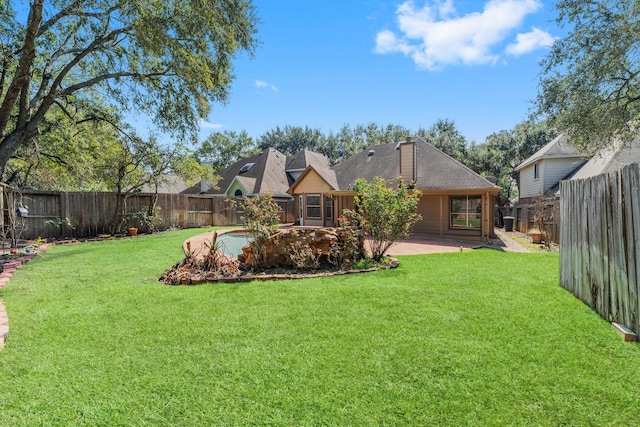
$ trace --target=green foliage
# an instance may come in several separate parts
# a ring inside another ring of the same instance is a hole
[[[59,229],[63,226],[69,227],[73,229],[75,228],[69,219],[65,217],[64,219],[58,218],[54,220],[47,220],[46,223],[47,224]]]
[[[558,12],[557,23],[568,31],[565,37],[556,41],[542,64],[542,76],[536,105],[538,114],[548,117],[553,126],[566,133],[572,143],[586,154],[590,154],[613,143],[613,138],[617,137],[627,144],[637,135],[640,116],[640,22],[638,18],[640,11],[640,0],[621,1],[605,0],[582,1],[578,0],[561,0],[555,5]]]
[[[176,135],[196,135],[199,119],[208,115],[211,102],[226,102],[233,77],[232,61],[242,50],[252,55],[256,44],[255,38],[257,18],[251,0],[215,2],[168,0],[132,1],[122,0],[108,1],[36,0],[27,3],[28,13],[19,14],[20,21],[4,10],[18,10],[26,5],[18,0],[7,1],[0,14],[4,48],[0,116],[0,170],[20,145],[32,143],[48,111],[55,105],[72,117],[72,112],[92,106],[95,94],[99,93],[120,111],[135,110],[151,115],[160,130]]]
[[[160,214],[161,207],[154,207],[153,212],[146,206],[142,206],[138,211],[127,214],[127,219],[131,226],[138,225],[145,227],[150,232],[154,230],[155,225],[159,223],[162,219],[161,212]]]
[[[278,125],[275,129],[263,134],[258,141],[258,148],[261,150],[271,147],[276,149],[287,155],[291,155],[301,150],[306,149],[314,151],[322,145],[322,141],[324,137],[319,129],[304,128],[288,125],[281,129]]]
[[[460,162],[465,163],[467,155],[467,144],[466,139],[456,127],[454,121],[446,119],[438,119],[428,130],[419,129],[417,135],[423,138],[424,140]]]
[[[247,230],[254,238],[249,244],[252,248],[258,267],[264,266],[266,255],[267,243],[270,237],[278,231],[278,226],[280,218],[280,207],[273,199],[272,190],[267,193],[245,198],[242,202],[233,201],[239,204],[244,213],[243,220],[245,223]]]
[[[400,179],[388,182],[381,178],[377,177],[370,182],[360,179],[356,180],[353,188],[356,193],[354,198],[356,211],[345,211],[345,216],[353,218],[362,226],[368,239],[366,241],[369,247],[373,259],[377,261],[381,259],[389,248],[399,240],[409,235],[412,226],[421,219],[421,215],[417,214],[417,208],[420,195],[418,192],[409,192],[408,188]]]
[[[375,145],[403,141],[407,137],[413,135],[419,136],[436,147],[460,161],[464,162],[466,158],[467,143],[465,138],[456,127],[454,121],[447,119],[439,119],[428,129],[420,128],[413,131],[401,125],[393,124],[381,125],[375,122],[352,126],[348,124],[343,125],[338,132],[322,133],[320,129],[303,128],[289,125],[266,132],[258,140],[258,148],[263,149],[270,147],[275,148],[288,156],[301,150],[305,149],[321,153],[328,158],[331,164],[335,164],[358,153],[367,147]]]
[[[208,136],[200,145],[195,154],[200,160],[211,166],[214,171],[220,171],[235,162],[243,158],[251,156],[259,152],[258,148],[256,147],[252,138],[244,130],[239,133],[233,131],[215,132]]]
[[[497,180],[497,185],[503,188],[502,195],[504,200],[510,200],[517,188],[517,179],[518,175],[515,168],[558,135],[555,129],[549,127],[545,122],[537,123],[525,122],[517,125],[513,130],[504,130],[490,135],[484,144],[473,145],[468,149],[465,164],[474,171],[485,176],[494,176]]]

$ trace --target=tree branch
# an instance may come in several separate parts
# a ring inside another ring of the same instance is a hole
[[[6,93],[0,109],[0,138],[4,137],[9,120],[22,88],[30,80],[30,67],[36,55],[35,42],[38,28],[42,19],[43,0],[34,0],[30,8],[25,36],[24,48],[20,57],[15,75]]]
[[[86,81],[70,86],[63,90],[60,94],[64,96],[69,95],[77,91],[87,87],[93,86],[102,82],[108,80],[125,77],[138,77],[147,78],[165,76],[169,76],[169,75],[166,69],[165,71],[153,73],[145,73],[123,72],[111,73],[102,75]]]

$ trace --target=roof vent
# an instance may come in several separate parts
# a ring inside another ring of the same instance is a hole
[[[366,155],[369,157],[373,156],[375,154],[375,150],[369,150],[368,154]]]

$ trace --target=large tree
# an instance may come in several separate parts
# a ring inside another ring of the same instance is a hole
[[[502,195],[504,201],[513,198],[513,192],[517,187],[517,178],[518,174],[515,170],[517,166],[557,136],[557,131],[544,122],[537,123],[525,122],[517,125],[513,130],[503,130],[490,135],[484,144],[474,144],[468,150],[465,164],[476,172],[486,176],[494,176],[497,180],[497,184],[503,188]]]
[[[561,0],[555,5],[558,12],[557,23],[568,31],[565,37],[556,41],[542,64],[542,75],[537,103],[537,112],[548,117],[552,125],[567,133],[571,142],[588,155],[602,147],[609,145],[615,136],[627,143],[637,134],[640,116],[640,0]]]
[[[464,163],[467,153],[467,144],[466,139],[457,128],[454,121],[447,119],[438,119],[435,123],[426,130],[422,129],[417,130],[417,135],[421,137],[426,141],[450,156],[459,161]]]
[[[84,103],[89,105],[96,92],[123,110],[134,109],[151,115],[159,129],[177,135],[184,135],[196,129],[198,119],[208,113],[211,102],[225,102],[233,76],[232,60],[241,50],[252,54],[255,47],[256,19],[251,0],[218,1],[154,0],[141,1],[121,0],[30,0],[28,14],[15,14],[25,3],[19,0],[3,1],[0,16],[0,68],[0,170],[21,145],[32,143],[49,111],[55,108],[67,112]]]
[[[258,153],[259,151],[255,145],[253,140],[244,129],[240,132],[230,131],[218,132],[214,132],[205,139],[196,150],[196,156],[205,164],[212,167],[214,171],[220,171],[235,162],[241,159]]]
[[[278,126],[273,130],[267,132],[260,136],[258,140],[258,146],[261,151],[270,147],[278,150],[286,155],[291,155],[301,150],[306,149],[314,151],[319,147],[323,145],[321,141],[325,138],[320,129],[314,129],[307,127],[303,127],[287,125],[282,128]]]

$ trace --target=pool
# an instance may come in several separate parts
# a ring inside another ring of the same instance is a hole
[[[247,245],[251,241],[253,240],[253,236],[245,233],[237,232],[229,232],[227,233],[219,234],[217,240],[217,244],[219,249],[226,254],[231,256],[235,258],[242,253],[242,247]]]

